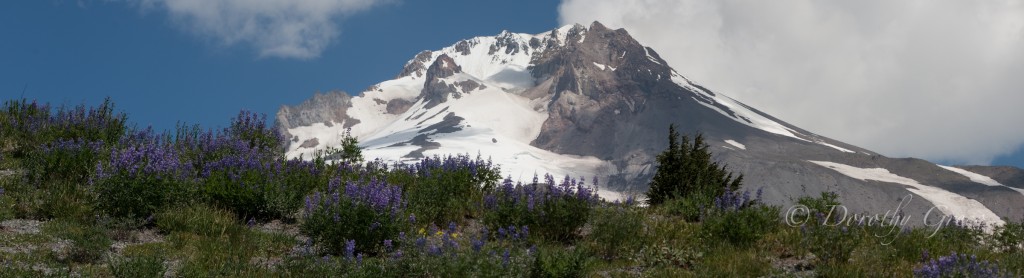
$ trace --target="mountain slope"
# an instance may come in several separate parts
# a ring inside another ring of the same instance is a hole
[[[617,191],[643,192],[654,171],[654,156],[667,146],[666,131],[669,124],[676,124],[684,134],[703,132],[717,157],[732,169],[747,175],[747,189],[764,188],[766,201],[787,205],[800,196],[817,194],[822,191],[838,191],[852,212],[879,214],[898,209],[922,219],[935,206],[944,214],[999,223],[999,217],[1020,217],[1024,212],[1018,205],[1024,198],[1016,189],[1021,185],[993,186],[978,182],[969,175],[917,159],[893,159],[800,129],[719,93],[712,92],[677,73],[653,50],[638,43],[624,29],[611,30],[596,22],[589,26],[571,25],[540,34],[502,33],[496,36],[471,38],[437,51],[423,51],[408,62],[395,79],[382,82],[354,97],[341,93],[322,94],[296,107],[283,106],[277,116],[279,126],[292,140],[287,155],[295,158],[339,143],[341,133],[348,127],[360,139],[366,157],[405,162],[424,156],[458,153],[480,154],[501,165],[504,174],[524,181],[543,173],[599,178],[605,197],[615,197]]]

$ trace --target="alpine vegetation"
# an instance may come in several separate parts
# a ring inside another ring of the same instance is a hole
[[[893,275],[928,277],[1003,277],[1023,273],[1024,259],[1019,253],[1021,223],[1013,222],[991,229],[960,220],[939,228],[843,223],[829,211],[840,204],[836,193],[799,197],[800,214],[785,215],[780,207],[762,202],[762,190],[744,191],[744,180],[716,162],[702,136],[682,137],[669,125],[669,146],[659,157],[659,167],[643,207],[632,197],[609,202],[598,196],[599,177],[537,175],[526,181],[501,176],[501,167],[485,158],[466,155],[428,156],[401,163],[362,159],[357,138],[349,136],[346,148],[319,151],[311,157],[286,158],[283,145],[287,140],[260,115],[242,110],[226,128],[215,130],[186,125],[162,132],[130,126],[125,115],[116,113],[109,101],[98,107],[53,108],[24,100],[7,101],[0,110],[0,140],[3,150],[0,181],[0,241],[7,247],[0,250],[5,275],[21,276],[72,275],[101,276],[345,276],[349,277],[462,276],[511,277],[656,276]],[[928,254],[951,254],[932,258]]]

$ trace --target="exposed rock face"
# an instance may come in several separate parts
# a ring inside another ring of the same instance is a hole
[[[350,96],[346,93],[341,91],[333,91],[325,94],[317,93],[310,99],[296,106],[292,106],[282,105],[276,115],[276,120],[277,126],[281,132],[289,137],[288,129],[295,127],[311,125],[315,123],[344,123],[345,127],[349,127],[359,123],[359,120],[350,118],[346,113],[351,106]]]
[[[462,96],[454,84],[450,84],[443,79],[462,72],[461,67],[449,56],[442,54],[431,65],[426,71],[424,87],[422,91],[421,96],[429,108],[446,101],[450,97],[458,98]]]
[[[961,167],[969,171],[990,177],[1007,186],[991,186],[978,183],[964,175],[923,160],[889,158],[867,150],[806,131],[690,81],[672,69],[654,50],[642,45],[622,29],[612,30],[596,22],[589,26],[573,25],[536,35],[504,32],[496,36],[464,40],[442,50],[421,52],[408,62],[396,79],[372,87],[361,101],[338,95],[319,95],[296,107],[284,106],[278,114],[279,124],[288,128],[331,122],[354,127],[370,153],[398,154],[394,160],[457,152],[491,156],[520,175],[553,170],[581,171],[599,176],[602,188],[643,193],[655,170],[655,156],[667,147],[667,128],[673,123],[682,134],[703,134],[717,160],[745,176],[745,190],[764,189],[764,202],[786,206],[801,196],[815,196],[824,191],[836,191],[851,213],[885,214],[888,210],[899,210],[913,217],[916,225],[922,224],[923,216],[938,205],[952,205],[926,199],[918,185],[859,177],[823,165],[833,163],[854,167],[862,172],[885,173],[963,198],[958,201],[980,202],[990,213],[1019,220],[1024,213],[1024,195],[1014,189],[1024,188],[1024,169],[990,167]],[[321,138],[317,141],[296,137],[293,146],[326,147],[332,138]],[[537,118],[526,117],[533,113],[543,114]]]
[[[425,64],[430,62],[429,59],[431,58],[432,52],[430,51],[423,51],[416,55],[414,59],[409,62],[398,75],[398,78],[413,75],[422,76],[423,72],[426,68]]]

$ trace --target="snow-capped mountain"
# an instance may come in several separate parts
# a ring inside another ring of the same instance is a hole
[[[602,195],[612,199],[622,192],[642,193],[654,172],[654,157],[667,146],[667,127],[674,122],[684,134],[703,133],[719,160],[746,176],[746,189],[763,188],[766,201],[786,205],[801,196],[835,190],[851,211],[880,215],[897,209],[922,218],[934,207],[943,214],[1000,224],[1000,217],[1018,218],[1024,214],[1024,178],[983,175],[993,171],[991,167],[946,167],[915,159],[894,159],[800,129],[722,94],[708,90],[675,71],[653,50],[638,43],[624,29],[611,30],[596,22],[589,26],[571,25],[540,34],[502,33],[495,36],[467,39],[437,51],[422,51],[407,63],[396,78],[382,82],[354,97],[342,92],[319,94],[297,106],[283,106],[277,115],[278,126],[292,139],[286,155],[309,157],[315,151],[338,144],[346,128],[360,140],[365,157],[405,162],[425,156],[461,153],[489,157],[501,166],[504,175],[525,181],[546,173],[599,179]]]

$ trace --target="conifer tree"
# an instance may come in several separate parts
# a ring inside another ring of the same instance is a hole
[[[702,135],[698,133],[691,144],[688,136],[683,136],[680,143],[679,134],[673,125],[669,126],[669,145],[667,149],[657,156],[657,170],[651,182],[647,193],[648,203],[653,206],[658,205],[675,198],[686,197],[696,197],[706,200],[710,200],[728,190],[737,190],[742,182],[743,176],[739,175],[734,178],[732,173],[726,170],[726,166],[721,166],[716,162],[712,161],[712,156]]]

